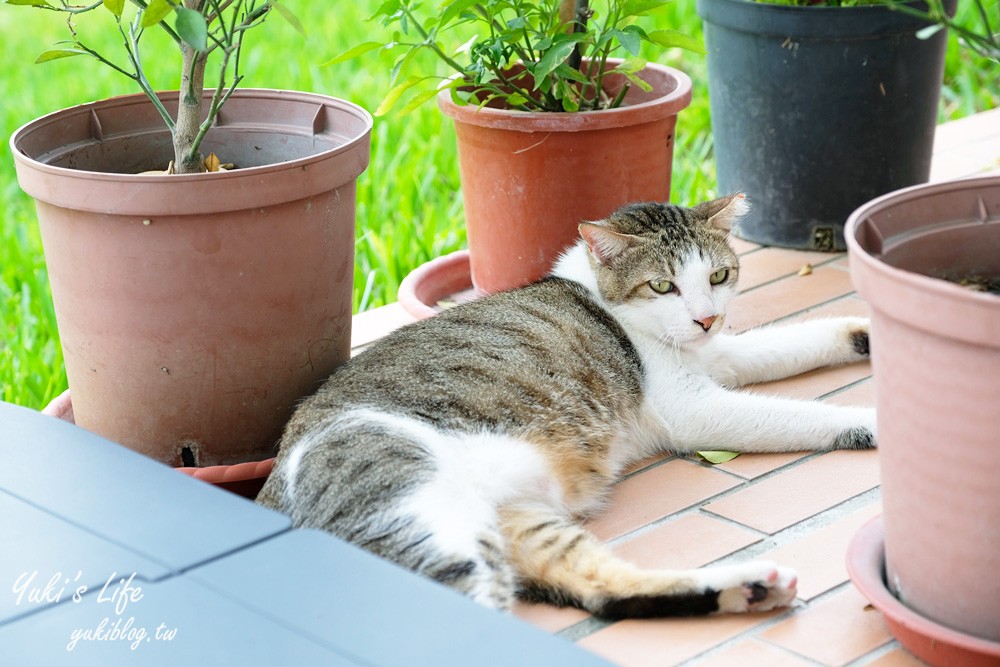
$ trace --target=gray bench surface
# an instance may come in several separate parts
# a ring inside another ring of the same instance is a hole
[[[482,607],[449,590],[381,560],[326,533],[292,529],[288,518],[187,476],[72,425],[0,401],[0,663],[15,665],[304,665],[606,665],[600,658],[509,616]]]

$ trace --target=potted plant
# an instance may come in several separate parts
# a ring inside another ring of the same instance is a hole
[[[986,573],[996,569],[1000,539],[1000,499],[996,482],[1000,459],[1000,419],[995,400],[1000,393],[1000,177],[996,175],[905,188],[868,202],[849,216],[846,232],[853,283],[872,308],[872,361],[876,393],[883,514],[880,522],[866,527],[853,542],[848,562],[856,584],[884,614],[902,644],[931,664],[985,665],[1000,662],[1000,578]],[[966,43],[1000,63],[1000,42],[979,1],[982,30],[976,33],[966,24],[958,32]],[[938,0],[930,0],[931,18],[954,26]]]
[[[635,20],[665,4],[667,0],[611,0],[589,3],[584,0],[522,0],[447,1],[433,9],[412,0],[388,0],[373,17],[395,30],[390,42],[366,42],[330,61],[335,62],[377,49],[402,51],[393,67],[394,83],[376,114],[386,112],[407,95],[411,95],[403,111],[434,98],[456,128],[473,286],[479,291],[490,292],[518,286],[545,275],[558,254],[575,239],[580,221],[601,218],[628,200],[669,200],[673,138],[677,113],[690,102],[690,81],[684,73],[640,59],[641,44],[701,50],[692,38],[672,30],[644,30]],[[419,53],[426,52],[447,66],[450,75],[415,73],[425,63]],[[405,284],[399,300],[407,303]],[[610,57],[620,51],[625,59]]]
[[[917,35],[928,21],[878,4],[880,0],[762,0],[698,0],[697,11],[704,21],[710,99],[718,183],[720,191],[744,191],[754,202],[754,210],[741,224],[736,234],[757,243],[813,250],[844,250],[843,223],[854,209],[876,196],[928,180],[944,63],[945,35]],[[953,13],[956,0],[947,0],[948,12]]]
[[[358,106],[326,96],[287,91],[237,89],[244,38],[282,5],[254,0],[106,1],[79,6],[60,0],[6,0],[10,3],[69,14],[70,41],[39,56],[39,62],[71,56],[95,59],[129,77],[142,92],[58,111],[25,124],[9,139],[20,185],[36,202],[76,423],[171,465],[212,466],[267,459],[295,403],[349,356],[353,261],[355,180],[368,164],[371,116]],[[157,93],[145,75],[143,37],[147,30],[162,30],[176,48],[179,91]],[[77,20],[93,20],[119,36],[125,50],[118,61],[92,47],[76,28]],[[172,161],[174,174],[162,173]]]

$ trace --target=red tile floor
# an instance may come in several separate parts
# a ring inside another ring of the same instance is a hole
[[[870,607],[849,581],[844,564],[847,546],[857,529],[881,511],[876,451],[744,455],[719,466],[690,457],[665,456],[638,464],[617,484],[609,510],[589,523],[589,528],[623,557],[641,566],[679,568],[765,558],[798,569],[799,595],[792,608],[763,614],[687,619],[606,622],[578,610],[520,603],[514,614],[621,665],[741,666],[870,665],[882,667],[921,665],[890,636],[880,612]],[[846,255],[784,250],[735,241],[742,262],[742,294],[732,303],[726,325],[733,333],[770,322],[836,315],[866,315],[868,305],[852,291]],[[955,178],[1000,169],[1000,108],[939,127],[931,180]],[[874,395],[869,364],[860,363],[754,387],[755,391],[849,405],[873,405]],[[355,317],[355,349],[411,320],[396,303]],[[814,268],[807,276],[799,273],[806,263]]]

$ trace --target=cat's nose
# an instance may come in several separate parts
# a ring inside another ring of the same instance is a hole
[[[703,330],[707,332],[711,328],[712,324],[717,320],[717,316],[713,315],[714,316],[709,316],[702,319],[695,320],[695,322],[701,326]]]

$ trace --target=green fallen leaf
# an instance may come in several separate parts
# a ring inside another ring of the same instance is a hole
[[[725,451],[707,450],[695,452],[701,457],[710,463],[715,464],[720,464],[725,463],[739,456],[738,452]]]

